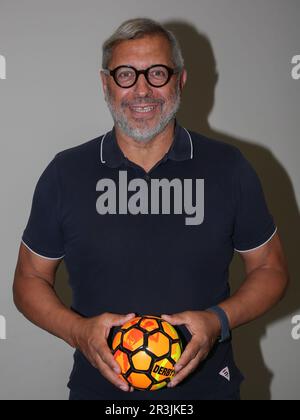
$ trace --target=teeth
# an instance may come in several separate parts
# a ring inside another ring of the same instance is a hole
[[[155,107],[139,107],[135,108],[135,107],[133,108],[135,112],[139,112],[143,113],[150,112],[155,109],[153,108]]]

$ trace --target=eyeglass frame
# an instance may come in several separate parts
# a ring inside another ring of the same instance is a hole
[[[120,88],[127,89],[131,88],[136,84],[138,80],[140,75],[143,74],[145,77],[149,85],[156,88],[160,88],[166,86],[170,81],[173,75],[180,73],[181,69],[177,67],[178,68],[171,68],[163,64],[155,64],[143,70],[138,70],[134,67],[129,65],[123,65],[119,66],[112,70],[108,69],[103,69],[102,71],[106,74],[112,76],[115,82]],[[166,69],[168,73],[168,77],[166,82],[163,84],[158,86],[154,85],[150,82],[148,77],[148,73],[151,69],[157,67],[162,67]],[[128,68],[134,70],[136,77],[134,83],[129,86],[125,86],[125,87],[120,85],[117,80],[116,75],[117,71],[121,68]]]

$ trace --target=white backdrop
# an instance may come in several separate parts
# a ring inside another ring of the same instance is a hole
[[[299,146],[300,74],[300,24],[299,0],[151,0],[84,0],[0,0],[0,133],[1,151],[0,180],[1,190],[0,341],[0,399],[67,399],[66,385],[72,362],[72,351],[63,343],[32,326],[14,308],[11,289],[20,239],[29,214],[34,186],[42,171],[57,152],[92,139],[111,128],[112,121],[103,99],[98,77],[102,43],[123,20],[140,16],[151,17],[164,23],[176,33],[182,45],[189,74],[189,79],[179,117],[180,123],[191,129],[236,145],[254,165],[262,181],[269,207],[279,228],[288,258],[292,282],[290,290],[285,300],[267,316],[235,333],[237,360],[247,379],[243,387],[243,399],[300,399],[300,327],[300,317],[296,318],[293,333],[293,317],[300,314],[300,272],[298,260],[300,224],[299,217],[300,185]],[[70,299],[66,272],[62,266],[58,276],[58,292],[67,303]],[[244,276],[240,259],[236,255],[231,268],[232,287],[237,287]]]

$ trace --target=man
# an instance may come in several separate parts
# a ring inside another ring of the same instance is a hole
[[[105,97],[115,123],[112,131],[101,137],[58,154],[43,173],[36,188],[30,217],[22,239],[15,277],[14,292],[15,302],[20,311],[35,324],[62,339],[76,349],[74,368],[70,378],[71,400],[98,399],[239,399],[239,389],[243,378],[233,360],[230,331],[259,317],[271,308],[283,297],[288,281],[288,271],[277,229],[266,205],[260,183],[250,164],[235,147],[188,131],[177,123],[175,118],[187,76],[180,48],[174,36],[158,23],[147,19],[134,19],[123,24],[103,46],[103,68],[101,76]],[[165,389],[154,392],[135,391],[120,378],[120,369],[108,347],[108,338],[113,329],[131,319],[137,314],[159,315],[180,329],[188,343],[176,367],[176,375]],[[54,293],[55,273],[63,258],[66,264],[73,292],[72,310],[67,309]],[[235,249],[240,254],[245,265],[246,278],[238,292],[230,297],[228,283],[228,269]]]

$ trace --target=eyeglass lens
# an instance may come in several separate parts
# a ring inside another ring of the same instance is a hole
[[[168,71],[165,67],[157,66],[149,69],[146,75],[148,82],[155,86],[161,86],[166,83],[169,77]],[[118,69],[115,74],[115,78],[118,84],[124,87],[132,86],[136,81],[137,75],[136,71],[132,68],[124,66]]]

